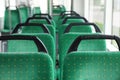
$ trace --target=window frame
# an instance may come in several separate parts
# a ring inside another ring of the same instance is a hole
[[[111,0],[105,0],[105,5],[104,18],[104,31],[105,29],[104,34],[110,35],[113,35],[113,30],[112,32],[113,24],[113,2],[115,1]],[[89,5],[90,1],[91,0],[84,0],[84,18],[85,16],[88,20],[89,22],[90,20],[90,3]],[[107,42],[108,46],[107,45],[108,49],[114,51],[115,50],[119,50],[111,43],[113,42],[109,41]]]

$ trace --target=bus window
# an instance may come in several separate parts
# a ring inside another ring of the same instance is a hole
[[[90,8],[90,10],[89,14],[90,12],[89,17],[90,21],[94,22],[98,25],[102,32],[104,32],[104,21],[105,15],[104,17],[105,9],[105,0],[90,0],[90,6],[89,4]]]
[[[44,13],[48,13],[48,8],[47,10],[48,6],[48,0],[32,0],[32,4],[31,2],[32,7],[40,7],[41,12]]]
[[[4,15],[5,5],[4,0],[1,0],[0,5],[0,17],[3,17]]]
[[[113,25],[112,30],[112,34],[119,36],[120,36],[120,0],[113,0],[113,20],[112,27]],[[116,43],[114,42],[112,42],[115,47],[116,45]]]
[[[53,0],[53,5],[64,5],[67,11],[70,11],[71,9],[71,0]]]

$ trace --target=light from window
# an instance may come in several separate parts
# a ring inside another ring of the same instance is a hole
[[[90,21],[96,23],[98,25],[102,32],[104,32],[104,16],[105,6],[104,8],[105,4],[105,0],[90,0],[90,8],[89,13],[90,11],[89,17]]]
[[[120,0],[114,0],[113,3],[113,21],[112,34],[116,35],[120,37]],[[112,42],[115,47],[116,45],[116,43],[114,42]]]

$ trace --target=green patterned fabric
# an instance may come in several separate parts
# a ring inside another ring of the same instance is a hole
[[[59,51],[58,49],[59,53],[58,51],[59,55],[59,58],[60,70],[62,69],[63,61],[68,51],[68,50],[73,42],[78,36],[91,35],[100,35],[98,34],[89,34],[85,33],[81,34],[77,33],[67,33],[69,34],[65,34],[60,37],[59,44]],[[78,47],[78,51],[106,51],[107,50],[106,45],[106,41],[104,40],[84,40],[86,41],[81,41],[81,42]]]
[[[23,26],[22,31],[21,29],[21,33],[44,33],[43,29],[39,26]]]
[[[82,25],[80,26],[74,26],[70,29],[69,33],[72,32],[85,33],[94,33],[95,31],[95,30],[92,26],[86,25]],[[69,24],[63,24],[65,25],[61,25],[59,28],[59,36],[60,38],[62,34],[63,35],[65,30]]]
[[[26,21],[29,16],[30,11],[29,13],[29,7],[20,7],[19,9],[18,7],[19,14],[21,21],[21,23],[27,22]]]
[[[40,14],[41,12],[41,11],[40,7],[34,7],[33,10],[33,14]]]
[[[44,19],[32,19],[28,22],[34,23],[38,23],[47,24],[49,23]],[[50,21],[52,26],[53,24],[53,27],[56,27],[55,21],[51,19]],[[39,14],[37,17],[41,17]]]
[[[100,51],[102,52],[73,52],[69,54],[65,57],[63,71],[63,76],[61,80],[120,80],[120,52],[104,52]]]
[[[28,22],[31,23],[39,23],[43,24],[47,24],[49,23],[45,20],[47,19],[32,19]]]
[[[2,31],[2,32],[6,32],[4,33],[9,32],[11,31],[9,30],[13,30],[20,21],[19,13],[18,10],[12,10],[6,9],[5,12],[4,23],[4,27]]]
[[[53,8],[52,11],[53,9],[53,14],[60,14],[62,12],[66,11],[65,5],[64,7],[63,5],[59,7],[53,7]]]
[[[33,42],[35,41],[25,40],[8,40],[7,47],[7,52],[38,52],[38,49],[35,43]]]
[[[0,53],[0,79],[3,80],[54,80],[54,69],[52,60],[49,55],[48,55],[44,53],[20,53],[16,52],[18,53]]]
[[[56,29],[58,25],[58,23],[59,16],[58,15],[54,15],[53,18],[54,21],[56,25]]]
[[[32,21],[31,19],[29,23],[42,23],[46,25],[49,30],[51,35],[55,38],[56,37],[55,30],[55,26],[48,24],[46,24],[48,23],[44,20],[33,19]],[[33,29],[28,29],[32,32]],[[24,32],[26,32],[25,30]],[[33,28],[34,28],[34,27],[33,26]],[[39,29],[38,28],[38,30],[39,30]]]
[[[68,19],[65,24],[62,24],[62,23],[64,19],[60,19],[62,20],[59,20],[58,27],[59,34],[62,34],[67,26],[72,23],[83,23],[86,22],[82,19]],[[82,31],[82,30],[81,29],[81,31]]]
[[[49,34],[46,34],[42,33],[44,34],[40,33],[39,34],[37,33],[24,33],[20,34],[13,34],[16,35],[22,35],[33,36],[37,36],[43,43],[48,51],[49,54],[53,60],[55,66],[56,62],[56,51],[54,38]],[[10,49],[13,50],[14,52],[14,49]],[[14,47],[15,47],[17,46],[12,46]],[[15,43],[14,41],[13,43]],[[12,45],[12,43],[10,44]],[[16,43],[17,45],[17,42]],[[35,46],[35,45],[34,44],[34,46]],[[32,45],[32,47],[33,47],[33,46]]]
[[[53,20],[54,20],[56,24],[56,29],[58,27],[59,23],[58,19],[59,19],[60,16],[59,16],[61,12],[67,11],[65,10],[67,9],[63,6],[62,5],[60,9],[60,7],[56,8],[58,7],[53,7],[52,11],[53,9],[52,13],[53,11]]]
[[[82,19],[67,19],[66,23],[64,24],[76,23],[80,23],[78,22],[83,23],[84,23],[86,22]],[[59,25],[64,25],[62,24],[64,20],[64,19],[60,19],[59,21]]]

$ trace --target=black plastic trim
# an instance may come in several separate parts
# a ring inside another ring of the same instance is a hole
[[[87,24],[88,20],[86,18],[82,17],[67,17],[63,20],[62,24],[65,24],[66,23],[68,19],[83,19]]]
[[[97,25],[93,23],[72,23],[68,25],[65,30],[64,33],[68,33],[72,27],[76,26],[83,27],[82,25],[92,25],[94,27],[95,31],[101,33],[101,31]]]
[[[51,25],[51,21],[46,17],[31,17],[27,19],[26,22],[27,23],[29,23],[30,20],[35,19],[39,19],[40,20],[45,19],[49,25],[50,23]]]
[[[101,35],[97,34],[99,35],[86,35],[77,37],[71,45],[67,53],[69,54],[69,53],[73,51],[77,51],[78,46],[81,41],[84,40],[98,39],[106,39],[115,40],[116,41],[119,48],[119,52],[120,50],[120,38],[114,35],[113,36],[111,35]]]
[[[42,42],[42,41],[37,38],[38,37],[33,36],[29,36],[23,35],[25,36],[21,35],[10,35],[6,36],[0,36],[0,40],[33,40],[35,43],[38,49],[38,52],[42,52],[40,51],[48,53],[47,49],[46,48]]]
[[[21,23],[17,25],[12,32],[13,33],[17,33],[18,31],[21,27],[24,27],[35,26],[33,27],[37,26],[41,27],[45,33],[50,33],[48,28],[43,24],[37,23]]]
[[[60,17],[61,16],[65,14],[69,13],[78,14],[74,11],[64,11],[60,13]]]
[[[43,17],[44,16],[48,16],[49,19],[53,19],[52,18],[49,14],[35,14],[31,17],[35,17],[39,16]]]
[[[64,6],[65,5],[53,5],[53,7],[55,7],[60,8]]]
[[[70,14],[63,14],[61,17],[62,20],[64,17],[69,15],[74,16],[80,17],[80,15],[76,13],[77,14],[73,13],[68,13]]]

